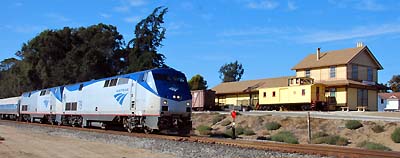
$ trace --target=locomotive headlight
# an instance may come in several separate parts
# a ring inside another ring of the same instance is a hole
[[[190,106],[190,102],[187,102],[186,105],[189,106]]]
[[[173,98],[176,99],[176,97],[177,96],[173,95]]]
[[[168,103],[167,99],[166,101],[165,99],[163,102],[164,105],[167,105]]]
[[[178,95],[177,98],[178,99],[182,98]]]

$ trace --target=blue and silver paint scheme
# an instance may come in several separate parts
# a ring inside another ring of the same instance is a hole
[[[19,107],[19,103],[20,97],[13,97],[9,98],[6,98],[0,99],[0,118],[3,119],[17,119],[19,117],[19,113],[18,109]]]

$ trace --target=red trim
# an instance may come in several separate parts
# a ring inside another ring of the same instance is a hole
[[[94,116],[160,116],[160,114],[145,114],[141,115],[129,114],[86,114],[70,113],[48,113],[32,112],[28,112],[28,113],[26,112],[22,113],[21,111],[21,114],[41,114],[45,115],[49,114],[64,115],[82,115],[91,116],[89,115]]]

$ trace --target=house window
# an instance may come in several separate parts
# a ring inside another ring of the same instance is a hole
[[[305,96],[306,91],[304,90],[306,89],[302,89],[302,96]]]
[[[336,97],[336,88],[331,88],[329,89],[330,95],[328,96],[332,97]]]
[[[369,67],[367,69],[367,80],[369,81],[373,81],[373,76],[372,69],[373,68]]]
[[[357,98],[357,106],[368,106],[368,90],[364,89],[358,89]]]
[[[276,96],[276,92],[274,91],[273,90],[272,97],[275,97]]]
[[[330,69],[330,78],[335,78],[336,76],[336,66],[331,66]]]
[[[305,72],[305,77],[310,77],[310,69],[306,69]]]
[[[352,65],[352,79],[354,80],[358,80],[358,65]]]
[[[266,95],[266,92],[263,92],[263,96],[265,99]]]

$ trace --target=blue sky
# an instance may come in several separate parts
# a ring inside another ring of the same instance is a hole
[[[379,82],[385,83],[395,74],[400,74],[399,67],[400,52],[398,47],[400,38],[400,1],[394,0],[379,1],[375,0],[315,0],[311,1],[289,0],[164,0],[157,1],[137,0],[45,0],[41,1],[27,0],[2,0],[0,4],[0,60],[11,57],[20,49],[22,45],[45,29],[61,29],[66,26],[71,27],[89,26],[100,23],[110,24],[116,26],[127,42],[133,37],[134,27],[139,20],[147,16],[156,6],[167,6],[169,10],[165,17],[165,25],[167,33],[160,52],[167,57],[166,62],[169,66],[184,72],[189,79],[196,74],[204,76],[210,88],[220,83],[218,71],[222,64],[237,60],[243,64],[245,70],[242,80],[256,79],[295,75],[291,68],[309,54],[315,52],[318,47],[323,51],[334,50],[355,47],[356,43],[360,41],[367,45],[384,68],[379,74]]]

